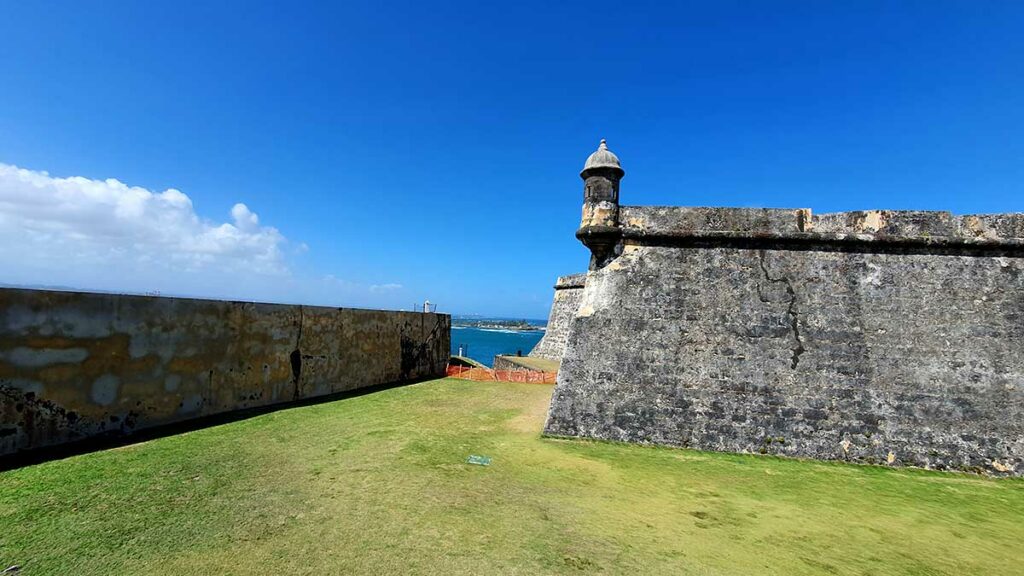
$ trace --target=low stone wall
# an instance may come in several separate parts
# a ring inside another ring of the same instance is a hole
[[[571,329],[546,427],[547,434],[666,444],[712,450],[763,453],[1020,475],[1024,472],[1024,240],[1024,215],[954,216],[948,213],[875,211],[812,216],[809,210],[622,207],[620,215],[622,241],[613,261],[590,272]]]
[[[586,278],[586,274],[574,274],[558,278],[554,287],[555,293],[544,336],[530,352],[528,356],[560,360],[564,354],[566,344],[571,324],[582,296]]]
[[[139,429],[242,409],[300,400],[382,384],[444,376],[449,353],[450,319],[448,315],[87,293],[0,289],[0,455],[107,434],[129,433]]]
[[[559,366],[559,360],[530,356],[525,357],[506,355],[498,355],[494,357],[493,366],[495,371],[509,371],[538,372],[557,373]]]
[[[511,371],[522,370],[529,370],[524,366],[518,364],[511,360],[508,356],[499,355],[494,357],[493,364],[493,370],[500,370]]]

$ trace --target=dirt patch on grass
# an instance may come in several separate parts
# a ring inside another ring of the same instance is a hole
[[[531,394],[529,403],[525,405],[519,415],[509,420],[508,425],[511,429],[518,432],[540,434],[543,429],[544,423],[549,409],[551,394],[553,390],[552,386],[532,384],[523,384],[518,386],[542,387],[545,393],[539,393]]]

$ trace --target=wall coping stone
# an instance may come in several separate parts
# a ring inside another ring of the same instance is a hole
[[[554,286],[554,290],[575,289],[584,288],[587,274],[585,273],[578,273],[569,275],[558,277]]]
[[[838,243],[936,247],[966,247],[1007,249],[1015,251],[1024,248],[1024,213],[963,215],[957,216],[945,211],[910,211],[876,210],[830,213],[813,216],[810,209],[720,208],[699,207],[621,206],[620,223],[623,238],[627,243],[654,244],[687,241],[780,241],[786,243]]]

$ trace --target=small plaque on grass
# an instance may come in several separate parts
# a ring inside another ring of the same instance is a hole
[[[490,466],[492,458],[486,456],[470,455],[467,460],[468,464],[484,466]]]

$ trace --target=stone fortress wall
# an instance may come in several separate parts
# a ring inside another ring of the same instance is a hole
[[[612,225],[588,231],[587,212],[578,236],[585,242],[600,234],[578,311],[573,320],[545,430],[547,434],[663,444],[711,450],[761,453],[1021,475],[1024,465],[1024,214],[957,216],[944,212],[872,211],[814,215],[807,209],[791,210],[617,206]]]
[[[450,319],[448,315],[107,294],[0,289],[0,455],[109,434],[124,434],[140,429],[243,409],[267,406],[384,384],[444,376],[449,354]]]
[[[555,293],[544,335],[541,340],[530,352],[528,356],[556,360],[560,360],[564,354],[571,323],[575,315],[581,299],[586,278],[586,274],[573,274],[558,278],[554,287]]]

